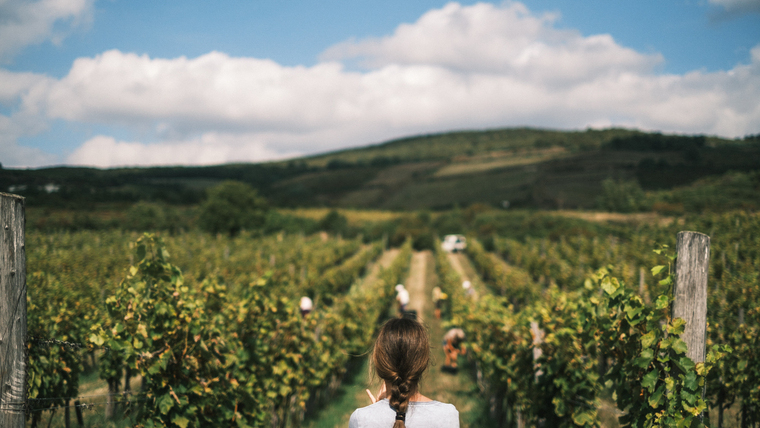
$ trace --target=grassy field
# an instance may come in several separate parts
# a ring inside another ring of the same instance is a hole
[[[335,210],[346,217],[350,224],[359,224],[365,222],[371,222],[393,220],[398,218],[404,215],[404,213],[390,211],[372,210],[342,209]],[[333,208],[297,208],[295,209],[279,209],[278,211],[284,214],[289,215],[317,220],[324,218]]]

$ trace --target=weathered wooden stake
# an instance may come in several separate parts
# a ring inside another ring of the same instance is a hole
[[[64,415],[64,424],[65,428],[70,428],[70,400],[66,399],[68,400],[65,400]],[[52,415],[51,418],[52,420]]]
[[[728,269],[726,262],[726,254],[725,250],[723,251],[722,252],[721,258],[722,264],[723,272],[727,273],[729,272]]]
[[[108,393],[106,405],[105,412],[106,419],[111,420],[116,419],[117,407],[117,401],[116,396],[119,391],[119,386],[120,376],[116,377],[108,380]]]
[[[77,399],[75,402],[75,411],[77,419],[77,421],[80,427],[84,427],[83,417],[82,412],[80,405],[80,403]]]
[[[26,377],[27,362],[26,357],[26,339],[27,329],[25,243],[25,201],[21,196],[0,193],[0,366],[0,428],[23,428],[25,423]]]
[[[686,322],[685,331],[681,338],[686,342],[688,349],[686,355],[696,363],[705,362],[705,352],[707,303],[707,288],[710,251],[710,237],[701,233],[684,231],[678,233],[676,247],[677,257],[675,273],[673,318],[683,318]]]
[[[639,272],[639,295],[641,296],[645,303],[650,304],[650,299],[645,280],[645,271],[646,271],[644,267],[640,267]]]
[[[534,321],[530,323],[530,327],[533,343],[533,359],[535,372],[534,376],[536,385],[539,381],[539,377],[545,373],[540,369],[540,367],[536,361],[542,356],[542,350],[540,346],[543,342],[545,335],[544,331],[540,329],[537,322]]]

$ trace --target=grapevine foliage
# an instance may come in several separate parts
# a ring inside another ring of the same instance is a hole
[[[300,420],[313,393],[340,378],[352,353],[364,353],[370,344],[378,320],[392,303],[392,288],[408,267],[412,247],[408,242],[394,263],[369,284],[354,285],[343,295],[304,318],[299,313],[296,300],[282,295],[272,283],[270,275],[264,275],[232,296],[218,277],[209,276],[196,288],[186,286],[181,270],[169,262],[169,255],[161,239],[146,234],[134,244],[136,262],[113,295],[106,300],[108,319],[92,327],[91,344],[112,350],[101,361],[101,375],[118,379],[125,369],[142,378],[145,404],[135,408],[138,427],[172,427],[205,426],[222,423],[243,427],[268,425],[285,426],[293,419]],[[366,254],[379,255],[379,246],[372,246],[358,256],[362,263],[351,260],[338,278],[355,278],[369,259]]]
[[[667,294],[660,295],[651,306],[610,273],[611,268],[601,268],[587,278],[582,289],[566,292],[554,286],[541,291],[534,282],[533,299],[518,312],[509,297],[509,282],[492,273],[484,276],[497,284],[493,290],[506,290],[505,297],[487,295],[474,302],[462,293],[458,276],[445,266],[446,260],[439,256],[440,275],[452,299],[453,321],[465,328],[486,385],[484,389],[503,410],[499,416],[516,423],[517,418],[548,426],[599,426],[598,408],[601,392],[610,388],[618,407],[626,412],[620,421],[625,427],[700,426],[708,403],[701,397],[709,371],[731,350],[727,345],[713,345],[704,363],[695,364],[686,355],[686,346],[680,337],[684,330],[684,320],[670,318],[671,297]],[[468,248],[469,255],[480,269],[490,272],[519,269],[514,267],[498,267],[498,261],[488,258],[481,246],[476,243]],[[539,346],[530,324],[535,323],[545,334]],[[531,296],[525,293],[526,281],[520,281],[516,292],[521,296]],[[667,274],[660,284],[666,286],[673,281]],[[657,266],[653,271],[667,273],[666,267]]]

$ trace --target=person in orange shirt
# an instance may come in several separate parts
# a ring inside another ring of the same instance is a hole
[[[452,328],[443,336],[443,348],[445,355],[445,363],[441,370],[456,373],[458,367],[457,362],[459,354],[466,355],[466,348],[464,344],[465,338],[465,334],[463,330],[459,328]]]

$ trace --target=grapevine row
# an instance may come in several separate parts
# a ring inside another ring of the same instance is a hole
[[[658,297],[654,305],[647,305],[604,267],[587,278],[580,290],[566,292],[554,286],[540,291],[533,289],[532,299],[518,309],[511,302],[508,276],[498,274],[497,264],[476,241],[468,245],[468,253],[479,268],[487,270],[491,284],[500,284],[496,289],[506,296],[483,296],[477,301],[452,302],[454,321],[460,323],[467,333],[493,405],[500,421],[515,424],[558,426],[599,426],[598,406],[602,394],[610,390],[619,408],[626,411],[621,421],[626,426],[699,425],[699,416],[708,406],[700,396],[706,377],[727,350],[724,346],[712,349],[705,363],[695,364],[685,356],[686,344],[679,338],[684,326],[682,320],[669,318],[670,298],[666,295]],[[457,291],[459,279],[444,266],[439,273],[453,299],[468,299]],[[518,282],[518,294],[525,287],[524,282]],[[524,276],[513,272],[511,277],[520,278]]]
[[[722,359],[711,373],[707,383],[707,397],[710,407],[716,410],[718,425],[722,427],[724,410],[736,403],[740,408],[740,416],[745,424],[760,422],[760,367],[757,362],[760,355],[760,280],[760,216],[741,212],[716,215],[706,215],[687,220],[686,224],[677,227],[708,231],[711,236],[711,262],[708,287],[708,345],[718,344],[730,346],[734,351]],[[646,287],[637,287],[637,268],[657,264],[657,255],[651,250],[657,242],[671,244],[675,235],[673,227],[641,226],[626,240],[613,237],[567,237],[554,242],[548,240],[528,239],[523,242],[496,237],[493,241],[496,252],[512,264],[525,270],[534,281],[544,284],[551,282],[566,290],[579,290],[595,269],[605,267],[632,289],[638,288],[646,301],[653,295],[667,292],[667,286],[659,285],[646,269]],[[473,255],[475,264],[480,259]]]
[[[101,377],[109,382],[112,391],[118,391],[118,384],[125,371],[128,377],[145,374],[129,364],[124,352],[125,344],[99,344],[106,326],[111,326],[111,333],[123,327],[113,321],[113,316],[129,316],[113,306],[115,296],[126,298],[124,287],[135,282],[147,292],[146,310],[153,311],[158,304],[158,312],[175,314],[185,328],[185,344],[192,326],[202,325],[210,331],[230,325],[234,305],[244,304],[237,315],[256,308],[249,316],[261,315],[269,307],[289,316],[279,322],[293,326],[292,313],[298,312],[290,298],[282,302],[279,296],[298,297],[314,283],[325,282],[324,276],[337,264],[343,268],[344,278],[358,277],[364,265],[379,254],[379,243],[360,250],[358,241],[325,240],[319,237],[275,237],[255,240],[204,237],[195,241],[183,236],[168,240],[171,245],[161,246],[151,242],[140,242],[134,246],[135,253],[127,259],[120,249],[126,248],[125,239],[132,236],[118,233],[101,235],[64,234],[57,240],[31,238],[30,249],[29,309],[30,360],[29,381],[30,408],[34,419],[39,419],[40,410],[69,404],[67,397],[76,397],[84,361],[80,351],[64,346],[63,342],[84,343],[89,336],[101,348],[112,350],[88,355],[101,355],[99,363]],[[217,264],[189,265],[188,274],[168,262],[167,246],[174,252],[194,259],[205,254]],[[155,329],[144,323],[129,346],[142,351],[150,340],[144,334],[163,335],[161,328]],[[118,263],[138,259],[121,285],[114,285]],[[168,282],[174,287],[169,303],[156,300],[158,285]],[[266,418],[282,413],[281,406],[270,405]],[[221,346],[230,340],[219,334],[213,341]],[[311,338],[320,327],[301,326],[299,331],[312,330]],[[319,310],[308,322],[328,316]],[[337,354],[333,348],[328,353],[332,362]],[[135,275],[153,279],[137,282]],[[56,258],[61,271],[53,269]],[[52,342],[36,338],[56,338]],[[301,346],[309,346],[310,342],[305,339]],[[150,387],[150,381],[144,380],[144,387]],[[309,355],[320,355],[310,348]],[[342,308],[351,307],[350,302],[343,304]],[[179,313],[185,313],[183,325]],[[172,323],[163,319],[164,327]],[[180,356],[181,361],[194,361]],[[100,300],[107,296],[107,305]],[[250,278],[252,286],[245,285]]]

